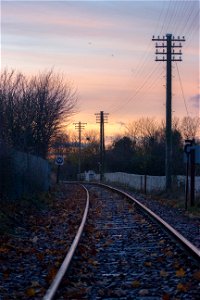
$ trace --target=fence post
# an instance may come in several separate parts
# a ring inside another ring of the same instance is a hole
[[[147,194],[147,176],[145,173],[144,178],[144,193]]]

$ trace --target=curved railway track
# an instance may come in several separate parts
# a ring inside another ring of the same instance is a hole
[[[74,241],[65,259],[52,284],[44,297],[44,300],[57,299],[125,299],[152,300],[183,299],[192,300],[199,299],[200,289],[200,272],[199,267],[200,255],[198,249],[191,244],[176,231],[148,209],[143,206],[135,199],[123,192],[107,186],[91,185],[84,185],[87,192],[87,203],[82,222]]]

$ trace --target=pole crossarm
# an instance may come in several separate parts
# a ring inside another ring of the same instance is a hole
[[[162,37],[158,36],[157,35],[157,39],[154,35],[152,38],[152,41],[167,41],[167,36],[171,35],[171,40],[174,41],[179,41],[177,42],[185,41],[185,37],[184,36],[180,37],[179,35],[176,39],[173,35],[172,37],[172,34],[165,34],[167,35]]]
[[[76,128],[80,128],[80,127],[84,129],[86,127],[84,126],[88,124],[87,123],[79,122],[77,123],[73,123],[74,126],[75,124],[75,128],[78,127]]]
[[[181,55],[182,55],[181,49],[180,51],[178,52],[178,49],[182,48],[182,46],[181,42],[183,42],[185,41],[185,37],[184,36],[182,37],[179,36],[176,38],[170,34],[165,34],[167,35],[162,37],[158,36],[156,39],[153,35],[152,41],[160,42],[155,44],[156,52],[155,51],[156,57],[155,61],[167,61],[168,58],[167,57],[168,55],[171,56],[171,61],[182,61]],[[178,55],[179,55],[179,59],[174,57]],[[159,51],[158,49],[163,49],[163,51]],[[157,57],[157,55],[162,56],[164,57]],[[175,42],[179,42],[179,44],[178,44]]]
[[[108,123],[108,117],[109,113],[102,112],[104,114],[102,114],[104,122],[104,123]],[[95,113],[96,117],[96,123],[101,123],[101,111],[100,113]]]
[[[163,59],[159,58],[156,58],[155,61],[167,61],[167,59],[165,58],[161,58]],[[183,61],[183,60],[179,58],[179,59],[172,58],[171,61]]]

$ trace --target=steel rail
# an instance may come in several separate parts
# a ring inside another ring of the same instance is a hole
[[[155,220],[165,229],[186,249],[187,249],[192,256],[199,261],[200,261],[200,250],[189,241],[181,234],[175,229],[160,217],[133,197],[127,193],[123,191],[108,185],[100,183],[93,183],[96,185],[103,186],[114,191],[123,195],[130,199],[135,203],[144,211],[149,215]]]
[[[43,298],[43,300],[51,300],[53,299],[58,288],[68,268],[73,257],[75,251],[77,247],[84,228],[86,221],[89,208],[89,193],[87,189],[82,185],[81,185],[84,189],[86,191],[87,197],[86,204],[82,220],[76,235],[65,258],[56,275],[54,279]]]

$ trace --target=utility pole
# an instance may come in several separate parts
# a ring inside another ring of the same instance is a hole
[[[100,123],[100,161],[99,165],[100,177],[100,181],[102,181],[104,176],[104,172],[105,164],[104,166],[105,160],[105,142],[104,127],[104,123],[107,123],[108,121],[108,116],[109,114],[102,111],[99,112],[101,113],[96,113],[96,122],[99,123]]]
[[[88,124],[86,123],[84,123],[79,121],[78,123],[72,123],[75,125],[75,129],[77,129],[79,133],[79,152],[78,167],[78,173],[80,177],[81,171],[81,136],[82,130],[86,127],[84,126]]]
[[[182,53],[180,49],[182,46],[181,42],[185,41],[184,35],[181,39],[179,35],[177,39],[171,34],[166,34],[166,36],[155,38],[153,35],[152,41],[158,41],[155,46],[156,48],[156,56],[157,54],[155,61],[166,61],[166,134],[166,139],[165,162],[165,166],[166,186],[166,190],[170,190],[172,183],[172,177],[171,179],[172,173],[172,61],[182,61],[182,56],[181,58]],[[157,49],[162,48],[162,51],[160,50]],[[179,50],[179,52],[176,51]]]

